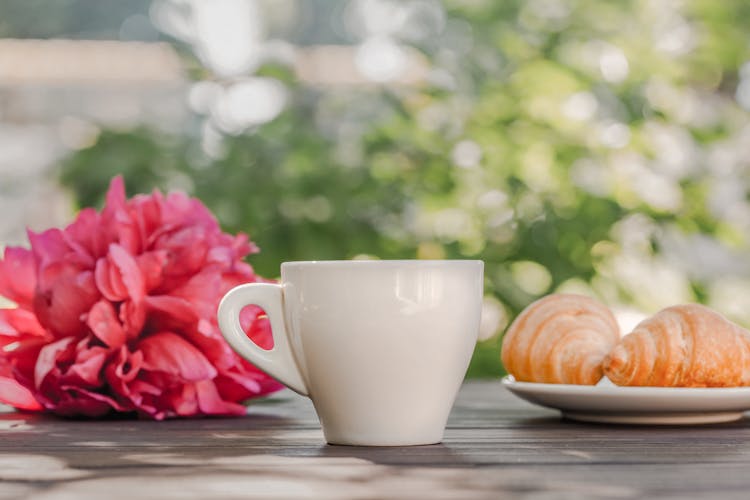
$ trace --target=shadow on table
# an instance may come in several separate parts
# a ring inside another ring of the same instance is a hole
[[[645,424],[583,421],[570,418],[564,415],[544,417],[522,417],[513,419],[514,427],[528,428],[561,429],[584,429],[588,428],[597,430],[614,429],[625,430],[629,429],[641,431],[676,430],[689,430],[693,432],[699,430],[746,428],[750,425],[750,412],[744,414],[742,418],[733,421],[712,423],[682,424]]]
[[[560,415],[556,416],[524,417],[517,418],[513,421],[517,426],[526,427],[546,427],[563,426],[570,422],[569,420],[565,419]]]
[[[93,417],[79,415],[63,416],[47,413],[38,413],[23,411],[0,412],[0,422],[22,422],[30,424],[55,423],[74,423],[79,422],[104,424],[108,422],[117,423],[137,422],[148,423],[202,422],[238,422],[269,423],[274,423],[276,427],[280,427],[290,422],[297,422],[297,420],[289,417],[276,414],[270,411],[256,411],[245,416],[206,415],[190,418],[170,418],[160,421],[140,417],[135,413],[112,413],[101,416]]]
[[[331,458],[357,458],[383,465],[435,466],[460,466],[465,463],[469,465],[459,452],[444,444],[434,445],[391,447],[348,446],[334,445],[323,445],[317,449],[317,456]]]

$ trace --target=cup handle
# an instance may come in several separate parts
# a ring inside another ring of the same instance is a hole
[[[308,391],[291,350],[284,318],[282,302],[283,298],[281,285],[264,283],[251,283],[237,286],[228,292],[221,301],[218,310],[218,319],[219,327],[225,339],[235,351],[258,368],[301,395],[308,396]],[[239,318],[241,310],[248,305],[256,305],[264,309],[270,320],[274,345],[271,350],[262,349],[250,339],[242,329]]]

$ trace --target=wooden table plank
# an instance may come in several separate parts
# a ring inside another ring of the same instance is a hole
[[[728,424],[688,427],[634,427],[575,423],[562,420],[557,412],[536,407],[512,396],[496,382],[471,382],[463,385],[442,445],[399,448],[342,447],[325,445],[310,401],[286,391],[250,408],[248,417],[155,422],[126,420],[80,421],[5,411],[0,417],[0,498],[76,499],[81,498],[321,498],[490,498],[517,497],[540,498],[633,498],[642,497],[687,498],[749,498],[750,487],[750,419]]]

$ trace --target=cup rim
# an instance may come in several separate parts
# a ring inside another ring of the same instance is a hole
[[[326,267],[330,266],[343,267],[362,267],[409,266],[484,266],[484,260],[456,259],[409,259],[383,260],[369,259],[367,260],[326,260],[292,261],[281,263],[281,268],[298,267]]]

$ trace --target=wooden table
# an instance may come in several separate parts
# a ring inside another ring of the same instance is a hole
[[[538,499],[557,498],[750,498],[750,420],[704,427],[636,427],[583,424],[561,420],[557,412],[535,407],[508,394],[497,382],[468,382],[461,390],[442,445],[401,448],[363,448],[325,445],[310,402],[287,391],[251,407],[247,418],[183,420],[160,422],[126,420],[74,421],[17,413],[5,408],[0,418],[0,498],[70,499],[93,498],[115,499],[306,498],[344,499],[401,498],[457,499],[518,497]]]

